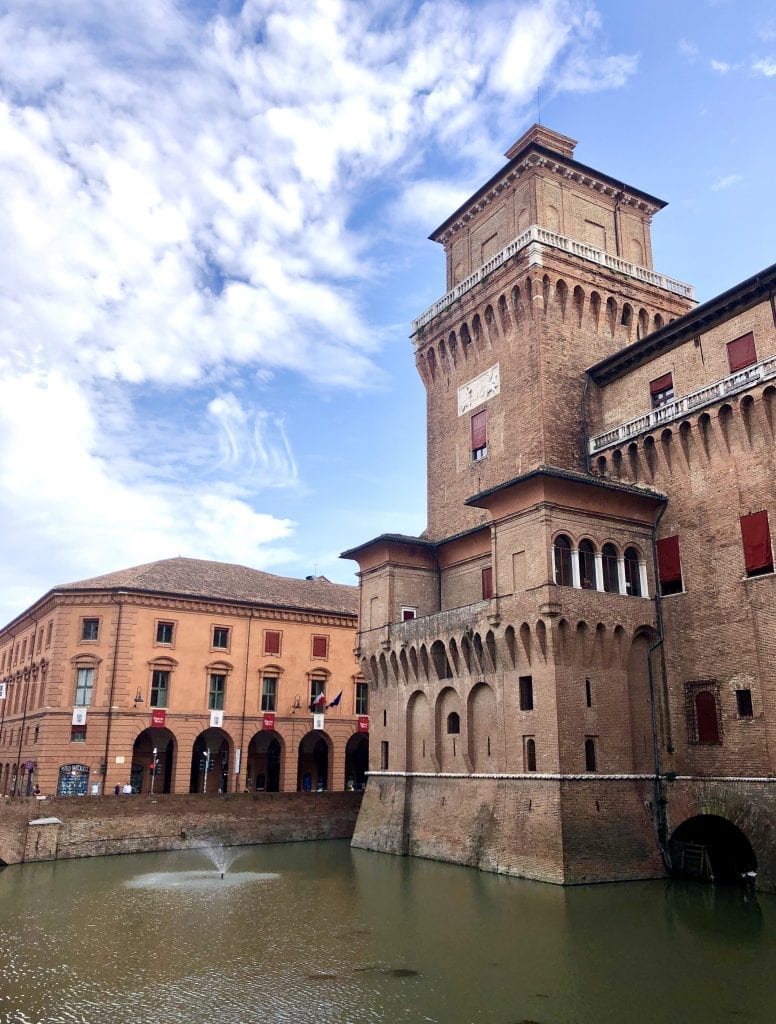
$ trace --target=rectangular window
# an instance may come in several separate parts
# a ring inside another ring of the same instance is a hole
[[[82,641],[97,641],[99,632],[99,618],[86,618],[82,620],[82,626],[81,637]]]
[[[89,706],[92,702],[94,679],[94,668],[79,668],[77,671],[77,681],[74,705],[79,706]]]
[[[168,708],[168,698],[170,674],[169,670],[154,670],[152,674],[151,695],[150,701],[151,707],[158,708]]]
[[[209,683],[208,706],[209,710],[224,710],[224,705],[226,678],[226,674],[216,673],[211,673],[209,679]]]
[[[310,711],[319,713],[324,710],[325,700],[325,678],[313,677],[310,681]]]
[[[71,733],[70,742],[86,742],[86,726],[71,726]]]
[[[750,689],[742,689],[736,691],[737,715],[741,718],[753,718],[753,713],[752,693]]]
[[[229,641],[230,631],[228,627],[216,626],[213,629],[213,639],[212,646],[217,649],[228,650],[229,646]]]
[[[382,770],[389,770],[389,742],[384,740],[381,743],[381,760],[380,762]]]
[[[43,632],[41,628],[38,632],[37,636],[36,653],[39,653],[41,650],[43,638]]]
[[[368,684],[364,682],[357,682],[355,686],[355,715],[368,715]]]
[[[744,553],[745,570],[747,576],[760,575],[774,571],[774,563],[768,515],[767,511],[761,511],[740,518],[740,523]]]
[[[277,688],[277,677],[271,676],[263,676],[262,681],[261,712],[272,712],[276,711]]]
[[[585,682],[585,697],[586,707],[591,708],[592,706],[592,688],[590,679],[586,677]]]
[[[649,384],[652,408],[658,408],[674,400],[674,389],[672,375],[670,372],[660,377],[653,380]]]
[[[749,333],[738,338],[732,341],[727,344],[727,351],[730,370],[733,373],[752,365],[757,362],[757,357],[754,340],[753,333]]]
[[[402,621],[407,621],[415,619],[417,616],[417,609],[413,607],[403,606],[401,609],[401,615]]]
[[[278,630],[264,630],[264,655],[280,657],[281,653],[281,643],[282,633]]]
[[[593,737],[587,737],[584,744],[585,760],[585,770],[588,772],[597,772],[597,762],[596,739]]]
[[[50,620],[47,625],[46,632],[46,639],[45,644],[48,649],[51,643],[53,623],[53,620]]]
[[[490,600],[493,596],[493,573],[492,566],[488,566],[482,569],[482,596],[483,600]]]
[[[24,638],[22,645],[21,660],[24,661],[26,657],[27,645],[27,638]]]
[[[477,461],[487,456],[487,410],[482,410],[471,417],[471,448],[473,461]]]
[[[682,592],[683,588],[679,541],[678,535],[657,540],[658,569],[661,595],[667,595]]]
[[[328,653],[329,637],[322,635],[314,635],[312,638],[312,657],[318,659],[324,659],[328,658]]]
[[[156,629],[156,643],[163,645],[170,645],[173,643],[174,623],[165,621],[158,621]]]
[[[533,697],[533,689],[532,676],[519,676],[519,706],[520,710],[525,711],[533,710],[534,706]]]

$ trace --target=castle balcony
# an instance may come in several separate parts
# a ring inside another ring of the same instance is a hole
[[[480,620],[485,618],[491,607],[492,602],[488,599],[476,603],[423,616],[402,622],[390,624],[388,635],[391,646],[409,646],[435,639],[440,635],[449,636],[464,632],[467,628],[471,628]]]
[[[625,423],[592,438],[589,442],[589,452],[594,455],[605,449],[618,446],[630,439],[682,418],[689,413],[713,404],[724,398],[744,391],[755,384],[776,378],[776,355],[744,368],[672,402],[667,403]]]
[[[524,249],[528,249],[529,261],[541,266],[541,246],[547,246],[589,262],[694,301],[695,294],[692,286],[632,263],[590,245],[553,232],[535,224],[530,226],[487,261],[481,267],[435,303],[413,322],[412,336],[417,347],[420,340],[417,336],[421,329],[465,294]]]

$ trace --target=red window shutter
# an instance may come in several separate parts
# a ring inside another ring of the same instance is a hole
[[[264,653],[267,655],[273,655],[280,656],[281,646],[281,632],[266,630],[264,636]]]
[[[651,395],[655,395],[673,388],[672,373],[668,373],[650,382],[649,386]]]
[[[757,358],[753,334],[752,332],[728,343],[727,348],[730,370],[734,372],[754,364],[757,362]]]
[[[716,702],[714,694],[707,690],[701,690],[696,694],[695,701],[698,743],[719,743],[720,739],[719,722],[718,722]]]
[[[472,451],[477,451],[487,446],[487,411],[481,411],[472,416],[471,423],[471,445]]]
[[[677,535],[670,537],[657,540],[657,546],[659,577],[661,583],[681,582],[682,577],[679,544],[679,537]]]
[[[773,555],[767,510],[742,517],[740,521],[743,544],[746,571],[750,572],[773,569]]]
[[[313,636],[312,643],[312,656],[315,658],[326,658],[328,655],[328,637],[324,636]]]
[[[482,597],[484,601],[493,597],[492,567],[488,566],[482,570]]]

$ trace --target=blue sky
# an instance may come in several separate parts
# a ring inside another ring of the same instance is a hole
[[[655,269],[695,285],[701,302],[775,261],[776,10],[765,0],[509,0],[428,0],[424,3],[365,0],[257,0],[245,3],[91,0],[28,0],[4,6],[0,21],[0,426],[0,621],[6,621],[54,584],[176,554],[233,561],[289,575],[322,573],[339,582],[355,582],[352,564],[338,559],[339,552],[383,531],[418,533],[425,525],[425,401],[408,340],[410,321],[445,292],[442,251],[426,235],[503,163],[503,151],[536,120],[538,91],[542,122],[578,140],[577,159],[670,202],[652,223]]]

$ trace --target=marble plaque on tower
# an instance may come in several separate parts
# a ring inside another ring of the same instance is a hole
[[[499,364],[498,363],[463,385],[458,390],[458,416],[463,415],[498,394],[500,390]]]

